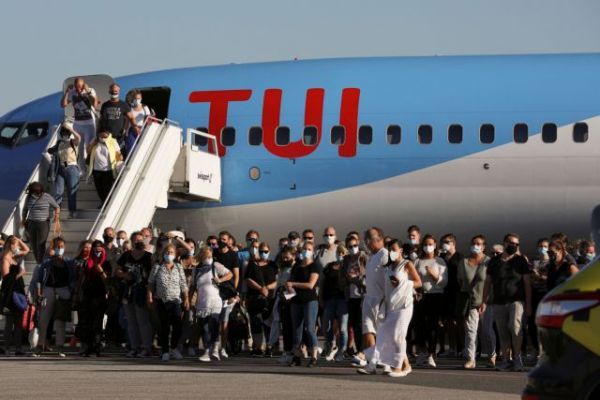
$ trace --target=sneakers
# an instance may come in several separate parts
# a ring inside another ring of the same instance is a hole
[[[294,355],[291,361],[288,365],[291,367],[295,366],[299,366],[301,365],[301,361],[300,357]]]
[[[180,351],[177,349],[173,349],[172,351],[171,349],[170,356],[171,356],[176,360],[181,360],[184,358]],[[163,353],[163,357],[164,359],[164,355]]]
[[[405,375],[406,376],[412,372],[412,367],[410,366],[402,371]]]
[[[221,359],[227,359],[229,357],[227,352],[226,352],[225,348],[223,348],[221,349],[219,354],[220,354]]]
[[[334,362],[343,362],[345,357],[343,351],[338,351],[335,356],[334,360],[336,361]]]
[[[390,371],[387,375],[392,378],[397,378],[404,377],[408,375],[408,372],[403,370],[399,371]]]
[[[499,371],[505,372],[507,371],[511,371],[513,367],[512,362],[508,361],[504,361],[496,365],[496,370]]]
[[[170,359],[170,354],[168,353],[163,353],[161,357],[161,361],[166,362],[168,362]]]
[[[131,358],[135,357],[137,356],[137,352],[136,350],[133,350],[129,351],[126,355],[126,357]]]
[[[152,355],[148,350],[144,349],[139,353],[137,355],[138,358],[147,358],[152,356]]]
[[[264,356],[266,358],[271,358],[273,354],[272,352],[272,348],[268,347],[265,349]]]
[[[427,357],[427,366],[432,368],[436,368],[437,366],[434,359],[432,355],[429,355],[428,359]]]
[[[361,368],[357,369],[357,373],[363,375],[376,375],[376,364],[370,363],[365,368]]]
[[[524,371],[524,368],[521,357],[518,357],[513,360],[513,362],[512,371],[516,372],[520,372]]]
[[[263,354],[262,350],[258,349],[253,349],[250,354],[253,357],[262,357],[263,355]]]
[[[389,375],[392,371],[391,367],[388,365],[384,365],[383,369],[383,373],[387,375],[388,373]]]
[[[359,357],[355,355],[352,359],[352,365],[356,367],[364,367],[367,365],[367,361],[362,359]]]
[[[190,346],[191,347],[188,347],[187,351],[187,355],[190,357],[194,357],[196,356],[196,352],[194,348]]]
[[[220,360],[220,357],[218,349],[216,347],[212,350],[211,357],[214,359],[218,361]]]
[[[61,358],[65,358],[66,356],[67,355],[63,352],[61,351],[63,350],[59,350],[57,353],[57,356]]]
[[[307,366],[309,368],[317,367],[317,358],[311,358],[308,363]]]
[[[475,360],[468,360],[464,365],[464,369],[474,369],[476,368],[476,364]]]
[[[325,357],[326,361],[333,361],[335,356],[336,355],[338,351],[332,347],[331,348],[328,352],[325,352]]]
[[[210,354],[208,350],[206,350],[203,355],[198,358],[199,361],[204,362],[211,362],[211,359]]]

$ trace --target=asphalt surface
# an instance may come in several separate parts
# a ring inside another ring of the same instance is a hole
[[[374,399],[378,400],[399,399],[423,400],[428,399],[518,399],[526,381],[526,372],[498,372],[485,368],[467,371],[460,369],[460,360],[454,359],[439,360],[437,369],[414,369],[409,376],[402,378],[391,378],[385,375],[367,376],[358,375],[349,363],[331,363],[324,361],[316,368],[282,366],[274,358],[252,358],[244,356],[231,357],[227,360],[202,363],[193,358],[177,361],[161,362],[158,358],[144,359],[127,359],[120,354],[97,358],[82,358],[70,353],[66,358],[43,356],[39,358],[25,357],[0,357],[0,399],[139,399],[199,399]]]

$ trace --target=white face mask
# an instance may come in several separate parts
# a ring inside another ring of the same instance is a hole
[[[416,239],[413,238],[409,239],[410,244],[413,245],[418,245],[419,243],[420,242]]]
[[[205,260],[203,264],[206,265],[211,265],[213,264],[213,260],[212,258],[209,258],[205,259]]]
[[[389,253],[389,257],[392,262],[394,262],[398,259],[399,255],[400,254],[396,251],[390,251]]]
[[[335,238],[336,240],[335,236],[325,236],[325,239],[328,244],[331,245],[335,243]]]
[[[134,99],[132,102],[132,106],[135,107],[140,106],[142,104],[142,100],[140,99]]]
[[[299,240],[297,239],[295,239],[290,241],[290,246],[293,247],[297,247],[299,244]]]
[[[418,257],[418,254],[415,252],[411,252],[409,256],[409,257],[411,261],[415,261]]]
[[[429,245],[427,246],[423,246],[423,250],[426,254],[430,254],[434,253],[435,249],[435,246],[433,245]]]
[[[350,254],[355,255],[359,253],[359,247],[357,246],[353,246],[348,250],[350,250]]]
[[[102,137],[99,137],[98,140],[100,143],[104,143],[106,142],[106,138]]]
[[[474,254],[479,254],[483,251],[482,250],[481,246],[477,245],[472,245],[470,248],[471,253]]]
[[[64,254],[64,248],[55,248],[55,255],[59,257],[62,257]]]
[[[443,243],[442,248],[443,251],[446,252],[450,251],[450,244],[446,243]]]
[[[116,241],[117,247],[122,247],[123,243],[124,243],[124,240],[119,238]]]

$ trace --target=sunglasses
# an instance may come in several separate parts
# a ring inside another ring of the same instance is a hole
[[[323,237],[333,237],[336,235],[330,234],[324,234]]]
[[[308,237],[306,236],[302,238],[305,240],[314,240],[314,237]]]
[[[253,242],[257,241],[257,239],[253,237],[250,237],[246,238],[246,241],[250,241]]]
[[[259,250],[259,253],[262,254],[267,254],[270,252],[267,250]]]

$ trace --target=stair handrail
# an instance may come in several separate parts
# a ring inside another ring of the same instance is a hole
[[[115,194],[119,187],[120,183],[125,175],[130,169],[130,165],[135,154],[135,149],[141,141],[149,140],[147,135],[141,135],[135,142],[126,159],[113,184],[105,202],[103,204],[97,217],[96,218],[92,227],[88,232],[87,239],[93,239],[93,236],[96,236],[96,231],[105,218],[106,216],[106,209],[110,204]],[[166,118],[162,120],[151,116],[149,116],[144,123],[142,130],[142,134],[148,125],[151,123],[160,123],[159,132],[154,136],[153,140],[158,140],[166,129],[167,125],[180,125],[176,122]],[[151,154],[157,151],[156,147],[153,143],[150,147]],[[122,215],[123,204],[120,204],[117,215]],[[142,171],[136,171],[136,182],[139,177]]]
[[[44,150],[40,156],[40,160],[35,167],[25,185],[25,186],[16,202],[16,203],[4,224],[2,228],[2,233],[18,234],[20,223],[21,225],[21,217],[23,208],[28,194],[27,189],[31,183],[39,180],[40,166],[42,159],[51,147],[55,145],[58,137],[58,133],[65,122],[73,123],[73,118],[66,118],[63,122],[57,125],[52,134]],[[8,231],[11,224],[12,226],[12,230]]]

